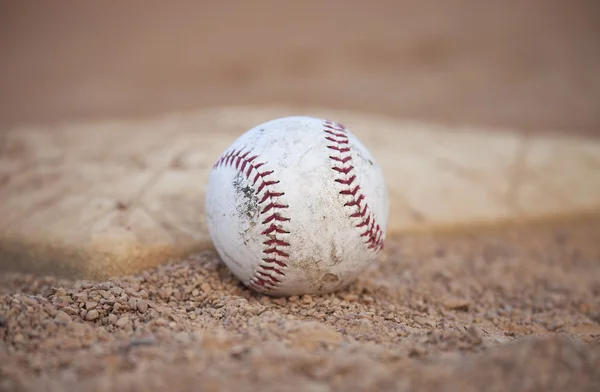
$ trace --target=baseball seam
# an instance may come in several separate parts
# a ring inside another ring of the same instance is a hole
[[[350,146],[350,142],[346,128],[341,124],[331,121],[324,121],[324,128],[325,138],[328,142],[327,148],[331,150],[330,158],[332,165],[331,169],[335,172],[336,177],[335,182],[342,184],[342,189],[338,192],[348,200],[344,204],[351,212],[349,217],[355,221],[354,227],[364,230],[361,235],[365,240],[367,248],[377,253],[383,249],[384,243],[383,232],[374,215],[370,209],[359,184],[354,169]]]
[[[289,217],[282,215],[282,211],[290,206],[282,203],[279,199],[286,192],[280,192],[275,189],[279,181],[273,179],[274,170],[259,171],[267,162],[253,163],[259,155],[252,155],[250,150],[244,152],[243,148],[239,150],[234,149],[222,155],[213,167],[213,170],[221,166],[228,166],[233,167],[245,176],[251,183],[258,199],[259,215],[262,219],[261,224],[268,226],[260,233],[264,238],[263,258],[258,264],[252,277],[245,282],[246,285],[258,291],[271,291],[280,285],[285,275],[289,254],[283,250],[291,245],[285,238],[290,232],[284,228],[285,223],[290,221]]]

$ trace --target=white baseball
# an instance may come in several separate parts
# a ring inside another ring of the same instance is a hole
[[[348,129],[338,123],[311,117],[295,116],[272,120],[252,128],[237,139],[218,159],[211,173],[207,194],[207,208],[208,228],[218,254],[235,276],[247,286],[259,292],[275,296],[321,294],[338,290],[353,281],[369,262],[373,261],[382,249],[386,233],[389,209],[388,193],[382,170],[370,153]]]

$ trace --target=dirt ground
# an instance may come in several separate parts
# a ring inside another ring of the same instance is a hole
[[[600,245],[600,221],[589,220],[577,223],[455,234],[402,237],[389,241],[381,259],[369,267],[362,279],[336,294],[276,299],[253,293],[239,283],[211,251],[143,273],[103,282],[72,281],[19,275],[2,277],[0,304],[0,389],[8,391],[57,391],[66,390],[115,391],[204,390],[279,391],[285,387],[300,391],[406,390],[490,391],[597,391],[600,387]]]
[[[210,251],[142,273],[105,282],[86,282],[13,274],[0,276],[0,391],[27,391],[282,390],[284,386],[299,391],[407,390],[470,391],[599,391],[600,379],[600,221],[591,219],[582,222],[463,233],[399,237],[387,241],[384,255],[353,286],[332,295],[275,300],[244,289]],[[182,3],[91,5],[73,1],[0,3],[0,129],[23,123],[43,124],[75,118],[130,117],[206,106],[251,103],[289,103],[386,113],[403,118],[547,131],[600,134],[600,28],[597,1],[402,1],[297,2],[293,5],[270,1],[231,4],[204,1]]]

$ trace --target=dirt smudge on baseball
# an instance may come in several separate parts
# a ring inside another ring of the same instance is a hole
[[[254,219],[259,215],[258,196],[241,172],[234,177],[233,186],[237,197],[235,198],[239,201],[236,206],[239,218],[249,219],[250,221],[251,227],[255,225]]]
[[[330,273],[326,273],[323,277],[323,279],[322,280],[327,283],[334,283],[339,281],[339,279],[337,275]]]
[[[327,270],[320,267],[320,261],[316,259],[305,259],[297,262],[297,268],[304,274],[306,281],[318,291],[326,290],[327,291],[338,289],[343,283],[337,275],[333,274]]]
[[[337,248],[335,244],[335,241],[332,240],[331,242],[331,246],[330,257],[333,263],[333,265],[335,265],[339,264],[342,260],[339,256],[337,250]]]

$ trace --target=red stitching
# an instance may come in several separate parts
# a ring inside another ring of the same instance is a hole
[[[326,146],[330,149],[335,150],[341,153],[351,152],[349,147],[340,148],[342,147],[336,146],[328,145],[330,146]]]
[[[346,185],[351,185],[354,181],[356,179],[356,175],[353,174],[350,178],[346,179],[341,179],[339,178],[335,180],[337,182]]]
[[[265,250],[263,250],[263,253],[267,254],[271,254],[274,253],[277,255],[284,257],[289,257],[289,254],[277,249],[276,247],[272,247],[274,248],[269,248]]]
[[[276,233],[285,234],[289,233],[289,232],[284,230],[279,226],[274,225],[276,224],[271,224],[268,229],[267,229],[260,234],[269,236],[274,230]]]
[[[250,287],[260,291],[272,291],[281,283],[281,279],[273,275],[285,276],[286,260],[290,255],[278,247],[289,247],[290,243],[284,240],[280,235],[289,233],[282,225],[291,219],[284,216],[280,213],[289,206],[276,199],[286,194],[283,192],[279,192],[272,188],[280,181],[266,179],[273,174],[275,170],[258,171],[267,162],[254,163],[258,155],[249,156],[251,151],[233,149],[222,155],[213,166],[213,170],[223,166],[233,167],[244,175],[256,188],[255,193],[260,199],[258,203],[262,206],[260,214],[265,216],[261,224],[269,225],[260,234],[266,237],[263,243],[265,256],[258,265],[252,277],[245,284]]]
[[[263,258],[262,260],[267,263],[274,263],[282,267],[286,267],[287,266],[285,263],[274,258]]]
[[[333,156],[329,156],[330,159],[344,163],[345,163],[351,160],[352,159],[351,156],[348,156],[342,159],[342,158],[337,157]]]
[[[352,158],[350,154],[349,139],[346,128],[341,124],[326,120],[324,124],[325,139],[331,143],[326,146],[329,150],[337,151],[339,155],[328,156],[332,162],[332,169],[337,175],[335,182],[344,185],[343,189],[339,191],[340,195],[348,196],[352,199],[344,203],[344,207],[354,208],[349,218],[360,219],[354,226],[358,228],[365,227],[365,230],[361,233],[361,237],[365,237],[365,243],[368,249],[378,252],[382,250],[384,245],[383,232],[379,224],[377,224],[374,216],[365,200],[364,194],[360,192],[360,185],[352,186],[357,177],[353,172],[355,167],[351,164]]]

